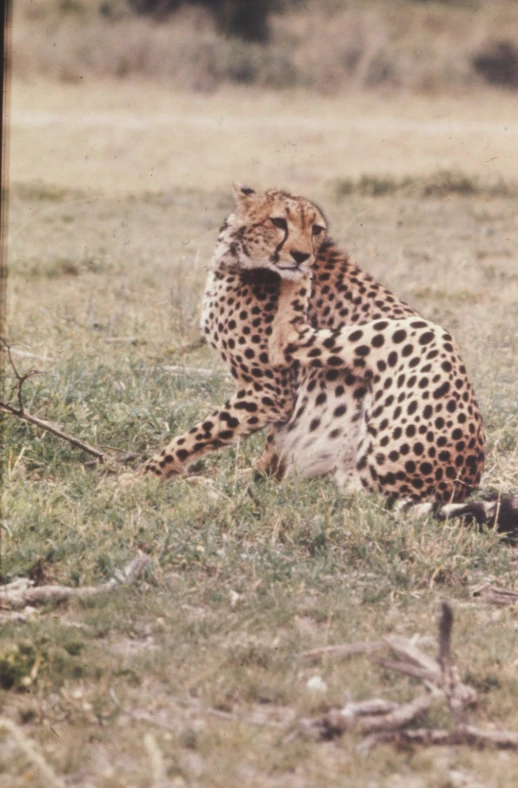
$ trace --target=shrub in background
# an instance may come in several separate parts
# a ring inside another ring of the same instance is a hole
[[[518,88],[518,46],[507,40],[501,40],[490,45],[473,57],[472,62],[474,68],[485,80],[491,84],[498,85],[510,88]]]
[[[225,35],[236,36],[248,41],[264,42],[268,40],[269,35],[268,16],[273,6],[273,0],[221,0],[198,0],[194,5],[205,5],[212,13],[219,31]],[[183,5],[192,4],[192,0],[128,0],[130,6],[139,14],[150,14],[157,17],[163,17]]]

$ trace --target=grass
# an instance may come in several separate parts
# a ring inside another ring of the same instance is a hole
[[[389,633],[434,635],[440,600],[451,600],[456,618],[452,647],[462,676],[480,692],[476,723],[518,729],[515,611],[488,608],[470,593],[481,581],[515,587],[516,554],[495,535],[391,513],[375,496],[344,496],[327,480],[252,483],[248,470],[261,450],[262,436],[203,461],[198,468],[213,486],[194,486],[183,479],[160,487],[150,479],[125,490],[112,475],[83,466],[89,457],[54,437],[13,419],[6,421],[1,570],[3,583],[23,575],[39,583],[100,584],[144,550],[151,560],[140,582],[94,599],[24,611],[25,621],[3,621],[0,639],[0,714],[12,718],[59,776],[83,786],[249,786],[365,785],[374,780],[381,786],[513,785],[517,755],[456,748],[405,753],[383,745],[366,759],[357,754],[354,734],[332,745],[285,739],[300,718],[340,705],[346,692],[356,700],[377,696],[401,701],[415,696],[414,682],[379,668],[362,656],[310,665],[299,654],[325,644],[377,639]],[[21,371],[35,365],[46,372],[26,383],[26,408],[98,447],[148,454],[225,399],[232,387],[209,348],[183,349],[197,339],[202,288],[217,229],[231,205],[227,182],[249,168],[254,185],[282,185],[319,200],[331,220],[334,236],[370,270],[430,318],[452,329],[475,385],[485,419],[490,449],[483,490],[515,493],[518,485],[516,398],[517,223],[513,185],[494,191],[468,136],[448,179],[472,187],[424,192],[426,184],[443,183],[452,152],[447,137],[427,134],[425,119],[445,112],[444,104],[414,105],[418,118],[413,144],[422,152],[409,172],[402,154],[388,173],[370,155],[370,142],[356,157],[349,193],[336,200],[337,181],[348,169],[349,158],[337,156],[336,104],[321,102],[320,128],[293,130],[306,110],[294,100],[283,110],[270,95],[226,96],[226,124],[237,131],[227,143],[216,129],[225,104],[190,101],[190,121],[179,111],[175,134],[153,123],[137,139],[129,126],[112,126],[123,106],[156,110],[160,98],[138,85],[112,93],[108,110],[99,98],[106,86],[81,89],[82,101],[108,113],[110,124],[92,115],[87,149],[78,145],[77,126],[66,121],[80,89],[49,84],[43,93],[19,86],[13,100],[19,130],[12,140],[8,314],[9,338],[22,342],[39,358],[15,357]],[[0,732],[0,788],[39,784],[39,774],[5,730]],[[31,126],[23,113],[47,111],[64,114],[59,143],[53,127]],[[212,368],[212,377],[170,375],[163,365]],[[504,135],[494,140],[508,169],[513,154]],[[267,106],[285,123],[282,132],[266,125]],[[477,104],[477,111],[507,116],[505,100],[497,108]],[[381,196],[364,187],[378,180],[389,185]],[[326,682],[322,693],[307,684],[316,675]],[[362,102],[346,109],[353,119],[362,116]],[[144,176],[147,167],[157,173],[154,191]],[[251,125],[232,125],[244,108]],[[207,143],[213,137],[205,159],[192,163]],[[444,163],[430,172],[430,160]]]
[[[398,179],[390,176],[363,175],[358,180],[350,179],[338,179],[335,188],[337,199],[346,198],[353,194],[358,194],[362,196],[381,197],[398,194],[421,198],[444,198],[457,195],[462,196],[471,196],[477,194],[493,197],[515,197],[518,193],[518,188],[515,184],[500,179],[490,183],[484,182],[460,172],[444,170],[427,177],[406,176]]]

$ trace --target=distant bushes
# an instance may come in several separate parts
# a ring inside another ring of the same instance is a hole
[[[485,80],[491,84],[503,86],[511,88],[518,88],[518,46],[508,40],[501,40],[484,48],[474,56],[472,61],[475,69]]]
[[[138,13],[163,17],[185,5],[191,4],[204,5],[212,13],[219,31],[224,34],[236,36],[248,41],[265,42],[269,36],[268,15],[272,9],[274,0],[199,0],[195,3],[190,0],[128,0],[129,5]]]
[[[184,0],[42,0],[16,0],[12,33],[14,72],[21,75],[43,74],[71,82],[88,76],[125,78],[135,76],[166,81],[169,86],[183,90],[212,91],[225,84],[255,85],[272,89],[301,88],[323,93],[370,88],[428,92],[464,89],[486,83],[510,89],[518,88],[518,43],[509,39],[508,31],[518,29],[518,3],[509,1],[491,5],[472,0],[400,0],[393,2],[347,0]]]

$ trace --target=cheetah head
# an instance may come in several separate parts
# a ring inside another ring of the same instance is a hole
[[[239,266],[246,269],[265,268],[275,271],[284,279],[297,280],[310,273],[319,249],[326,237],[327,222],[321,210],[307,199],[273,189],[260,194],[236,181],[233,186],[236,209],[224,225],[226,238],[230,252]]]

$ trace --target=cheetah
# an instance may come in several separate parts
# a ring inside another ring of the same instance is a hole
[[[274,188],[261,194],[237,182],[233,187],[236,209],[221,226],[205,290],[201,326],[210,344],[218,352],[238,384],[234,397],[146,462],[142,470],[163,480],[184,473],[188,465],[208,452],[221,449],[268,426],[270,430],[258,470],[282,480],[293,468],[303,477],[332,476],[344,489],[372,489],[390,498],[416,502],[428,500],[438,504],[459,504],[478,486],[483,468],[485,437],[480,413],[465,369],[450,334],[426,320],[348,258],[327,235],[327,218],[316,203]],[[481,522],[490,519],[494,511],[488,503],[463,511]]]

